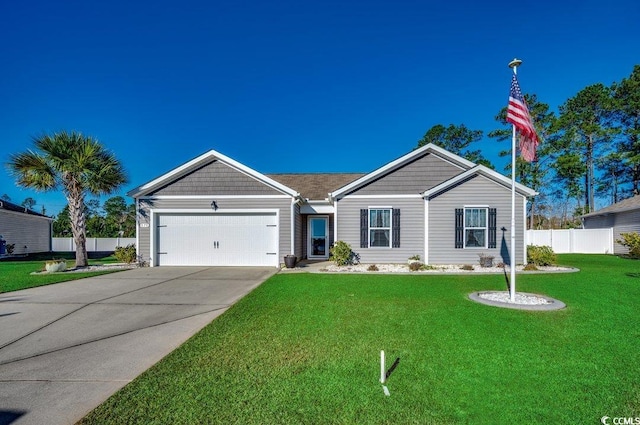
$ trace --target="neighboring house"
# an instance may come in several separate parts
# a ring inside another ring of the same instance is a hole
[[[640,195],[637,195],[599,210],[582,216],[583,226],[586,229],[613,228],[614,241],[620,239],[620,233],[635,232],[640,233]],[[628,254],[628,248],[617,243],[614,243],[614,254]]]
[[[337,240],[348,242],[364,263],[402,263],[417,254],[428,264],[477,264],[481,253],[496,256],[496,262],[509,262],[511,211],[511,180],[497,172],[471,162],[429,143],[367,174],[262,174],[232,159],[212,150],[129,192],[136,202],[138,254],[152,266],[173,265],[217,265],[280,266],[285,255],[292,254],[301,259],[328,259],[330,246]],[[533,190],[516,184],[516,263],[526,263],[524,228],[527,197],[535,195]]]
[[[51,251],[52,230],[52,223],[53,219],[29,209],[0,199],[0,234],[7,245],[14,244],[13,255],[22,254],[43,252],[47,252]]]

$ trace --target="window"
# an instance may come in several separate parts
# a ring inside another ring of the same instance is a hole
[[[391,248],[400,248],[400,209],[388,207],[372,207],[360,209],[360,248],[378,247]]]
[[[487,208],[465,208],[464,213],[464,247],[467,248],[487,248]]]
[[[475,207],[468,207],[466,208],[455,208],[455,249],[461,249],[466,248],[487,247],[491,249],[496,247],[497,225],[497,208]]]
[[[392,211],[389,207],[388,209],[369,209],[369,247],[391,247],[391,217]]]

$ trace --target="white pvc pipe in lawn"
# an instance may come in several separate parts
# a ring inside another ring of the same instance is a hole
[[[384,350],[381,350],[380,370],[380,382],[383,383],[385,382],[385,355]]]

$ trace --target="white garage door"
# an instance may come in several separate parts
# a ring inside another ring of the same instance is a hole
[[[202,266],[278,266],[278,226],[276,212],[272,213],[215,213],[197,214],[165,213],[157,215],[156,224],[156,251],[157,265]]]

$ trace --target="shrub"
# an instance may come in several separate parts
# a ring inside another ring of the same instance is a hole
[[[463,270],[470,271],[474,270],[474,269],[473,265],[467,264],[466,264],[459,267]]]
[[[421,261],[421,258],[419,254],[415,254],[417,255],[414,255],[408,258],[409,262],[414,261]]]
[[[349,244],[343,241],[336,241],[330,249],[330,259],[335,262],[337,266],[351,265],[359,263],[360,257],[357,253],[353,252]]]
[[[131,244],[124,247],[116,247],[114,253],[115,258],[118,260],[125,263],[130,264],[136,262],[137,256],[135,244]]]
[[[7,254],[12,255],[14,251],[15,247],[15,243],[11,243],[13,244],[6,244],[6,250]]]
[[[379,271],[379,268],[374,264],[370,265],[367,269],[369,271]]]
[[[539,270],[536,265],[532,263],[529,263],[524,266],[523,270],[528,271],[535,271]]]
[[[636,232],[629,232],[627,233],[621,233],[620,235],[622,239],[616,240],[616,242],[628,248],[629,253],[628,255],[632,258],[640,259],[640,234]]]
[[[493,261],[495,257],[491,255],[483,253],[477,255],[479,255],[479,263],[481,267],[492,267],[493,265]]]
[[[422,269],[424,265],[423,263],[418,261],[414,261],[414,262],[409,263],[409,267],[410,271],[418,271]]]
[[[537,266],[547,266],[556,265],[556,255],[550,246],[541,246],[527,245],[527,263],[533,264]]]

